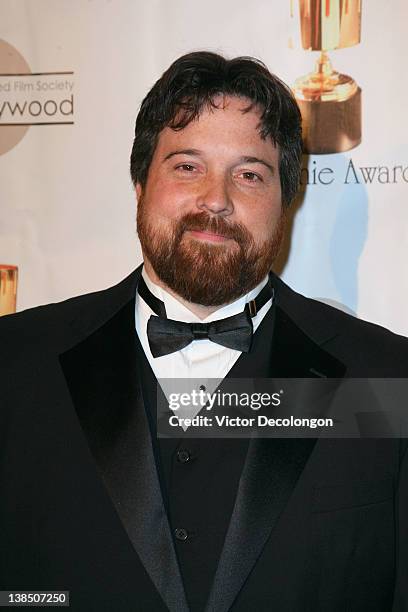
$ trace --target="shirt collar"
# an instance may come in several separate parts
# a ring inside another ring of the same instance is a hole
[[[167,318],[182,321],[190,323],[195,322],[205,323],[214,321],[238,314],[244,310],[245,304],[255,298],[268,281],[268,275],[253,289],[233,302],[216,310],[210,315],[204,319],[201,319],[188,309],[178,300],[161,287],[152,282],[145,271],[144,266],[142,272],[142,276],[149,290],[159,299],[164,303],[166,310]]]

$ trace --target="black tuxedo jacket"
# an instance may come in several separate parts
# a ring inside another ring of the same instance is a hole
[[[136,368],[134,301],[140,268],[111,289],[4,317],[0,322],[1,359],[0,388],[0,590],[70,590],[71,610],[98,611],[189,612],[162,497]],[[408,611],[408,462],[405,439],[255,439],[250,442],[228,531],[205,612],[270,612]],[[332,377],[407,377],[408,368],[408,340],[293,292],[275,277],[276,312],[272,341],[272,376],[306,378],[317,374]]]

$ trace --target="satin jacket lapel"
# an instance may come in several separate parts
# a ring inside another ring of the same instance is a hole
[[[75,346],[61,355],[60,360],[80,423],[102,479],[125,529],[139,557],[170,612],[187,612],[188,608],[162,497],[153,452],[150,433],[137,372],[135,353],[134,296],[115,315]]]
[[[236,500],[229,528],[209,599],[205,612],[225,612],[229,610],[261,553],[264,546],[277,524],[284,509],[316,443],[316,439],[279,439],[254,439],[250,441],[247,458],[241,478]],[[343,364],[330,355],[300,329],[281,307],[276,306],[273,339],[271,378],[294,378],[325,377],[338,379],[344,376],[345,368]]]

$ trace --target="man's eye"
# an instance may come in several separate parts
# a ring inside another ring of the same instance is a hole
[[[249,182],[255,182],[262,181],[262,178],[254,172],[246,171],[241,174],[241,176]]]
[[[181,164],[177,166],[176,165],[176,169],[179,169],[187,172],[191,172],[195,170],[195,168],[193,165],[187,164]]]

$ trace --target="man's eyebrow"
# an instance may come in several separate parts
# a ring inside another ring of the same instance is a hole
[[[239,163],[258,163],[262,164],[268,168],[273,175],[275,172],[275,167],[264,159],[251,156],[244,156],[240,158]]]
[[[176,155],[181,155],[179,154],[198,156],[202,154],[203,153],[199,150],[195,149],[179,149],[181,150],[176,150],[171,152],[164,157],[163,161],[166,161],[172,157]]]

